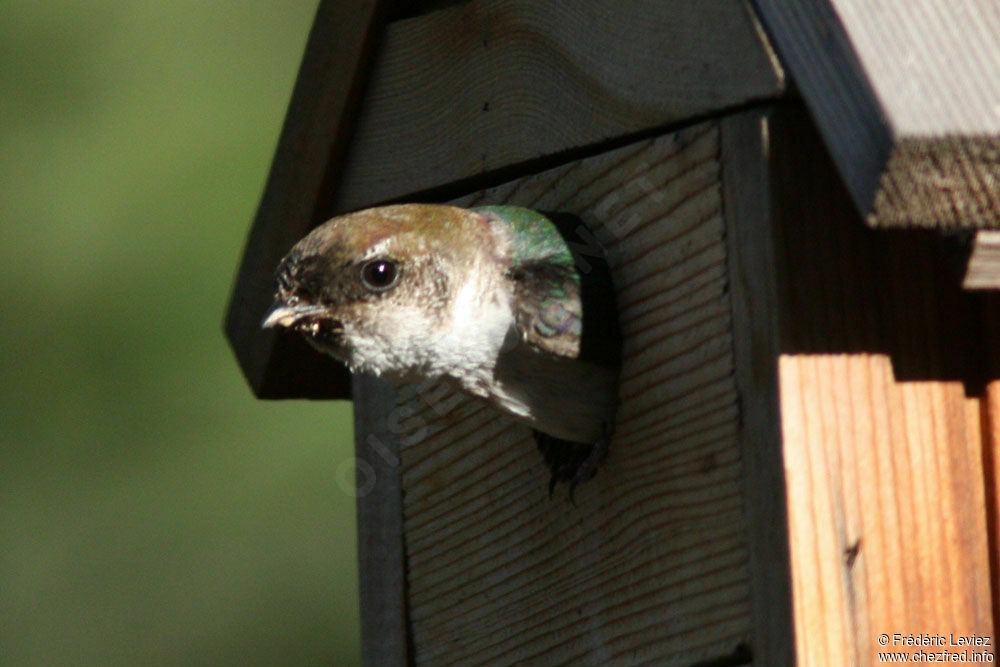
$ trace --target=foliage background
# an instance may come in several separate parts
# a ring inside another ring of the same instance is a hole
[[[267,172],[317,1],[128,3],[112,0],[53,3],[0,1],[0,202],[0,307],[0,663],[14,664],[358,663],[359,655],[354,501],[343,477],[352,451],[349,404],[258,401],[251,397],[220,330],[235,269]]]

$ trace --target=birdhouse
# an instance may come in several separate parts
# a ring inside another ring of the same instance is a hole
[[[366,664],[875,664],[882,654],[954,654],[989,663],[1000,616],[997,459],[1000,452],[1000,269],[1000,155],[1000,15],[992,0],[783,0],[671,2],[479,0],[436,2],[321,1],[260,207],[254,220],[226,319],[226,332],[252,389],[261,398],[352,399],[355,405],[363,651]],[[577,215],[604,248],[615,281],[624,352],[617,425],[606,462],[574,495],[548,495],[548,477],[528,428],[436,381],[397,386],[349,373],[293,335],[260,329],[280,258],[311,228],[337,214],[394,202],[516,205]]]

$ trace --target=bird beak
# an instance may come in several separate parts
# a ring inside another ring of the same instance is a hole
[[[262,328],[269,328],[277,326],[288,328],[292,327],[301,320],[326,314],[327,310],[322,306],[303,304],[290,305],[281,301],[276,301],[265,316],[261,324]]]

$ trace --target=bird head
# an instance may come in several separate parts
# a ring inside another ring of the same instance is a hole
[[[346,363],[354,371],[404,373],[423,370],[434,361],[434,351],[455,318],[455,296],[498,258],[487,218],[475,212],[443,205],[407,204],[370,209],[338,217],[319,226],[294,246],[277,268],[275,301],[263,321],[263,327],[283,327],[298,332],[317,349]]]

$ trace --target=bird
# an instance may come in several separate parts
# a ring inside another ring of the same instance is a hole
[[[563,212],[545,212],[517,206],[499,205],[464,208],[442,204],[410,203],[376,207],[345,214],[321,224],[293,246],[277,267],[274,300],[261,325],[296,331],[314,348],[345,364],[351,372],[373,374],[398,383],[440,378],[530,426],[550,473],[549,496],[558,483],[568,483],[571,500],[576,486],[592,478],[607,452],[618,404],[621,345],[614,286],[603,249],[578,216]]]

